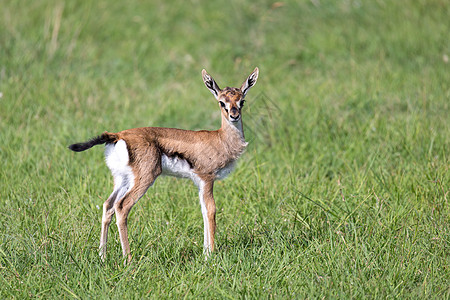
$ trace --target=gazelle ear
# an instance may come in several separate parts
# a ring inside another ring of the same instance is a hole
[[[215,97],[217,99],[219,94],[221,91],[221,90],[217,84],[211,76],[207,73],[205,69],[203,69],[202,72],[202,77],[204,82],[206,86],[211,92]]]
[[[256,82],[258,77],[259,71],[258,67],[257,66],[254,70],[244,82],[241,87],[241,90],[244,96],[245,96],[250,88],[255,85]]]

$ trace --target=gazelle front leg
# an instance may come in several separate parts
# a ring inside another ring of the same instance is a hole
[[[216,207],[215,202],[213,196],[213,187],[214,181],[201,181],[199,185],[199,194],[201,209],[203,217],[204,225],[204,253],[207,257],[214,249],[214,240],[216,225],[215,214],[216,216]]]

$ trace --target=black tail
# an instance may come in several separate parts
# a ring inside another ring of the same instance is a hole
[[[81,152],[91,148],[96,145],[113,142],[116,141],[117,137],[116,135],[111,133],[106,132],[101,135],[93,138],[86,142],[73,144],[68,147],[71,150],[77,152]]]

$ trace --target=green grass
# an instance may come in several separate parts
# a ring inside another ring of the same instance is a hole
[[[0,299],[9,298],[331,298],[450,298],[450,265],[449,149],[450,141],[450,39],[450,5],[444,0],[414,1],[284,1],[279,6],[269,1],[130,1],[96,1],[7,1],[1,4],[0,23]],[[217,129],[221,122],[217,104],[202,82],[200,71],[205,67],[221,86],[239,86],[256,65],[261,68],[259,82],[249,93],[244,114],[245,133],[250,145],[232,176],[215,184],[218,229],[216,242],[217,250],[206,263],[202,254],[203,226],[196,188],[191,182],[161,177],[133,209],[129,221],[133,261],[124,267],[116,226],[111,225],[108,260],[102,264],[97,251],[100,229],[101,205],[112,190],[112,180],[99,147],[82,154],[71,153],[66,147],[71,143],[85,140],[105,130],[113,131],[142,126],[164,126],[191,129]]]

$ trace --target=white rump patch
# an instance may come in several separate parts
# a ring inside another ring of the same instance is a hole
[[[129,190],[134,186],[134,175],[130,166],[129,165],[129,156],[126,143],[124,140],[120,140],[114,144],[106,144],[105,149],[105,155],[106,163],[110,170],[114,178],[114,190],[119,191],[119,195],[116,199],[116,201],[122,197]]]

